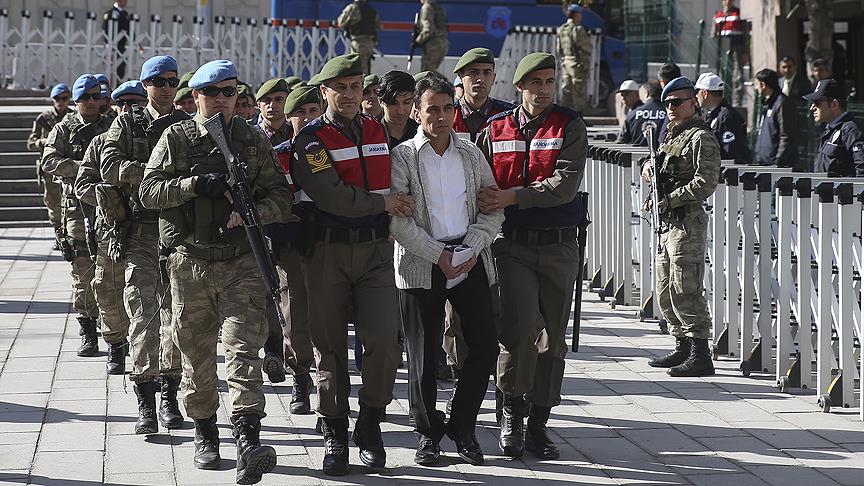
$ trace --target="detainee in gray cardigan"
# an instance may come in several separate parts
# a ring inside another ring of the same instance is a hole
[[[475,435],[476,421],[498,353],[497,333],[493,314],[492,295],[489,288],[497,279],[490,245],[500,230],[504,217],[503,211],[487,214],[480,213],[476,197],[482,187],[497,186],[488,162],[476,146],[459,138],[452,129],[455,114],[453,86],[441,76],[428,76],[417,83],[415,95],[415,107],[420,128],[414,138],[399,145],[392,152],[392,193],[402,192],[414,196],[416,207],[411,217],[391,217],[390,230],[395,239],[394,265],[408,357],[409,398],[419,444],[414,461],[422,465],[437,464],[440,456],[439,442],[445,434],[454,441],[458,455],[471,464],[483,464],[484,457]],[[454,393],[449,421],[445,422],[445,413],[436,409],[437,392],[436,377],[437,358],[441,348],[445,304],[447,300],[461,317],[462,333],[469,350]],[[453,267],[451,246],[464,245],[473,250],[468,261]],[[447,281],[461,276],[464,280],[448,289]]]

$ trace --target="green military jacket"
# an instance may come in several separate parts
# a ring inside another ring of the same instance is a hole
[[[421,8],[418,19],[419,27],[419,31],[416,40],[417,44],[422,45],[434,38],[447,38],[447,22],[446,13],[443,7],[435,0],[428,0]]]
[[[68,114],[52,129],[47,138],[43,152],[43,171],[62,180],[65,196],[74,198],[73,184],[85,152],[92,139],[108,130],[110,123],[108,118],[102,115],[92,122],[86,122],[79,113],[73,112]]]
[[[559,58],[574,58],[580,64],[587,68],[589,59],[593,49],[591,41],[585,28],[580,24],[576,24],[569,18],[565,23],[560,26],[557,31],[558,45],[558,52]]]
[[[700,205],[713,194],[718,183],[721,165],[719,144],[711,129],[697,114],[693,117],[676,125],[670,124],[659,150],[665,154],[661,173],[668,175],[671,188],[666,197],[669,209],[690,205]]]
[[[53,107],[39,114],[34,121],[32,129],[27,141],[27,150],[42,152],[47,141],[48,135],[53,128],[58,123],[72,110],[68,108],[59,114]],[[37,165],[37,169],[41,175],[41,155]]]

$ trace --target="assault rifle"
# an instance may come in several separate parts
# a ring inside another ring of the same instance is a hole
[[[655,144],[655,134],[656,126],[651,123],[646,123],[643,133],[647,141],[650,154],[649,159],[652,174],[651,177],[651,185],[650,202],[652,214],[652,226],[657,239],[656,247],[658,254],[662,253],[660,239],[662,234],[659,207],[659,203],[663,194],[660,193],[661,189],[660,178],[660,168],[662,161],[662,155],[658,154]]]
[[[230,148],[225,135],[226,125],[221,113],[205,120],[203,124],[211,138],[222,153],[225,159],[228,171],[228,183],[234,202],[234,208],[242,217],[246,234],[256,262],[267,289],[275,305],[275,312],[281,326],[285,328],[286,322],[281,310],[281,294],[284,289],[280,288],[274,257],[267,239],[263,231],[247,177],[246,164],[239,160]]]
[[[407,72],[411,72],[414,54],[416,49],[418,45],[416,41],[417,37],[419,34],[419,12],[415,13],[414,22],[414,28],[411,37],[411,41],[410,45],[409,56],[407,66]]]

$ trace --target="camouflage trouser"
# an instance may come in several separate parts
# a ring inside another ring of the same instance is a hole
[[[39,174],[43,184],[43,201],[47,209],[49,222],[53,227],[58,228],[61,224],[61,210],[60,206],[62,201],[62,191],[61,184],[55,181],[53,176],[43,173]]]
[[[129,235],[125,257],[125,297],[126,309],[130,322],[130,355],[134,366],[129,379],[136,382],[154,381],[161,373],[179,377],[181,369],[179,354],[173,339],[173,329],[171,325],[170,292],[162,285],[159,272],[158,254],[159,250],[155,224],[151,225],[133,225]]]
[[[656,293],[659,307],[670,328],[671,334],[676,337],[709,338],[711,325],[703,281],[704,274],[708,217],[700,207],[686,216],[682,222],[676,222],[670,225],[670,229],[661,236],[660,244],[663,251],[655,257],[656,283]]]
[[[66,232],[75,240],[74,245],[78,255],[73,259],[71,272],[73,296],[73,306],[79,317],[96,319],[99,315],[99,311],[92,285],[95,272],[95,266],[93,261],[87,253],[87,249],[85,233],[85,225],[82,214],[76,210],[67,210],[66,224]]]
[[[359,55],[364,74],[371,74],[371,57],[374,51],[375,45],[374,37],[369,35],[358,35],[351,38],[351,52]]]
[[[264,307],[267,296],[255,261],[251,253],[225,261],[207,261],[176,252],[168,257],[168,270],[171,286],[173,320],[176,341],[182,355],[184,400],[187,413],[193,420],[211,417],[219,407],[217,368],[217,347],[220,325],[222,329],[221,339],[225,354],[226,376],[231,404],[230,416],[234,417],[247,414],[265,416],[265,400],[262,388],[262,360],[259,355],[267,336],[268,330],[264,315]]]
[[[103,339],[109,344],[121,343],[127,339],[129,327],[129,319],[124,306],[123,288],[125,284],[124,276],[125,268],[124,262],[115,262],[106,255],[108,241],[99,241],[95,267],[95,274],[92,285],[99,311]]]
[[[574,110],[583,113],[587,105],[587,82],[588,72],[587,67],[583,67],[572,58],[566,58],[562,60],[562,97],[561,104]]]
[[[497,386],[504,393],[515,395],[526,394],[531,403],[548,408],[559,405],[567,350],[566,331],[570,318],[579,260],[578,242],[574,241],[544,245],[527,245],[504,238],[497,238],[492,247],[498,269],[501,301],[501,320],[499,332],[500,352],[497,365]]]
[[[448,51],[449,43],[446,38],[436,38],[429,39],[422,47],[423,51],[421,65],[421,71],[437,71]]]

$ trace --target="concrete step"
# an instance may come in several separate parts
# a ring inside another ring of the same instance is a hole
[[[35,221],[47,221],[47,209],[39,206],[33,206],[29,207],[0,207],[0,221],[12,222]]]
[[[31,128],[29,127],[26,128],[22,127],[15,127],[13,128],[0,128],[0,141],[13,141],[22,140],[26,141],[30,134]]]
[[[0,106],[50,106],[52,105],[52,101],[50,97],[38,97],[31,96],[27,97],[0,98]]]
[[[0,221],[0,228],[24,228],[45,227],[49,227],[51,226],[47,218],[45,220],[27,221]]]
[[[0,154],[10,152],[23,152],[27,151],[26,140],[26,136],[24,139],[14,140],[4,140],[0,139]]]
[[[50,95],[50,88],[46,89],[0,89],[0,98],[5,98],[40,97],[48,98]]]
[[[12,194],[0,194],[0,208],[21,207],[38,207],[44,204],[42,200],[42,195],[34,193],[14,193]]]
[[[13,114],[6,114],[0,115],[0,128],[25,128],[30,129],[38,113],[15,113]]]
[[[38,152],[18,151],[13,151],[5,152],[0,151],[0,167],[19,165],[31,165],[35,168],[35,163],[39,156]],[[0,177],[4,177],[1,174]]]
[[[0,167],[0,172],[6,180],[18,180],[22,179],[27,180],[32,180],[35,176],[35,165],[8,165]]]
[[[40,183],[34,178],[29,179],[18,179],[16,180],[0,179],[0,194],[27,194],[40,193],[42,190]],[[31,176],[35,175],[35,170],[34,172]]]

